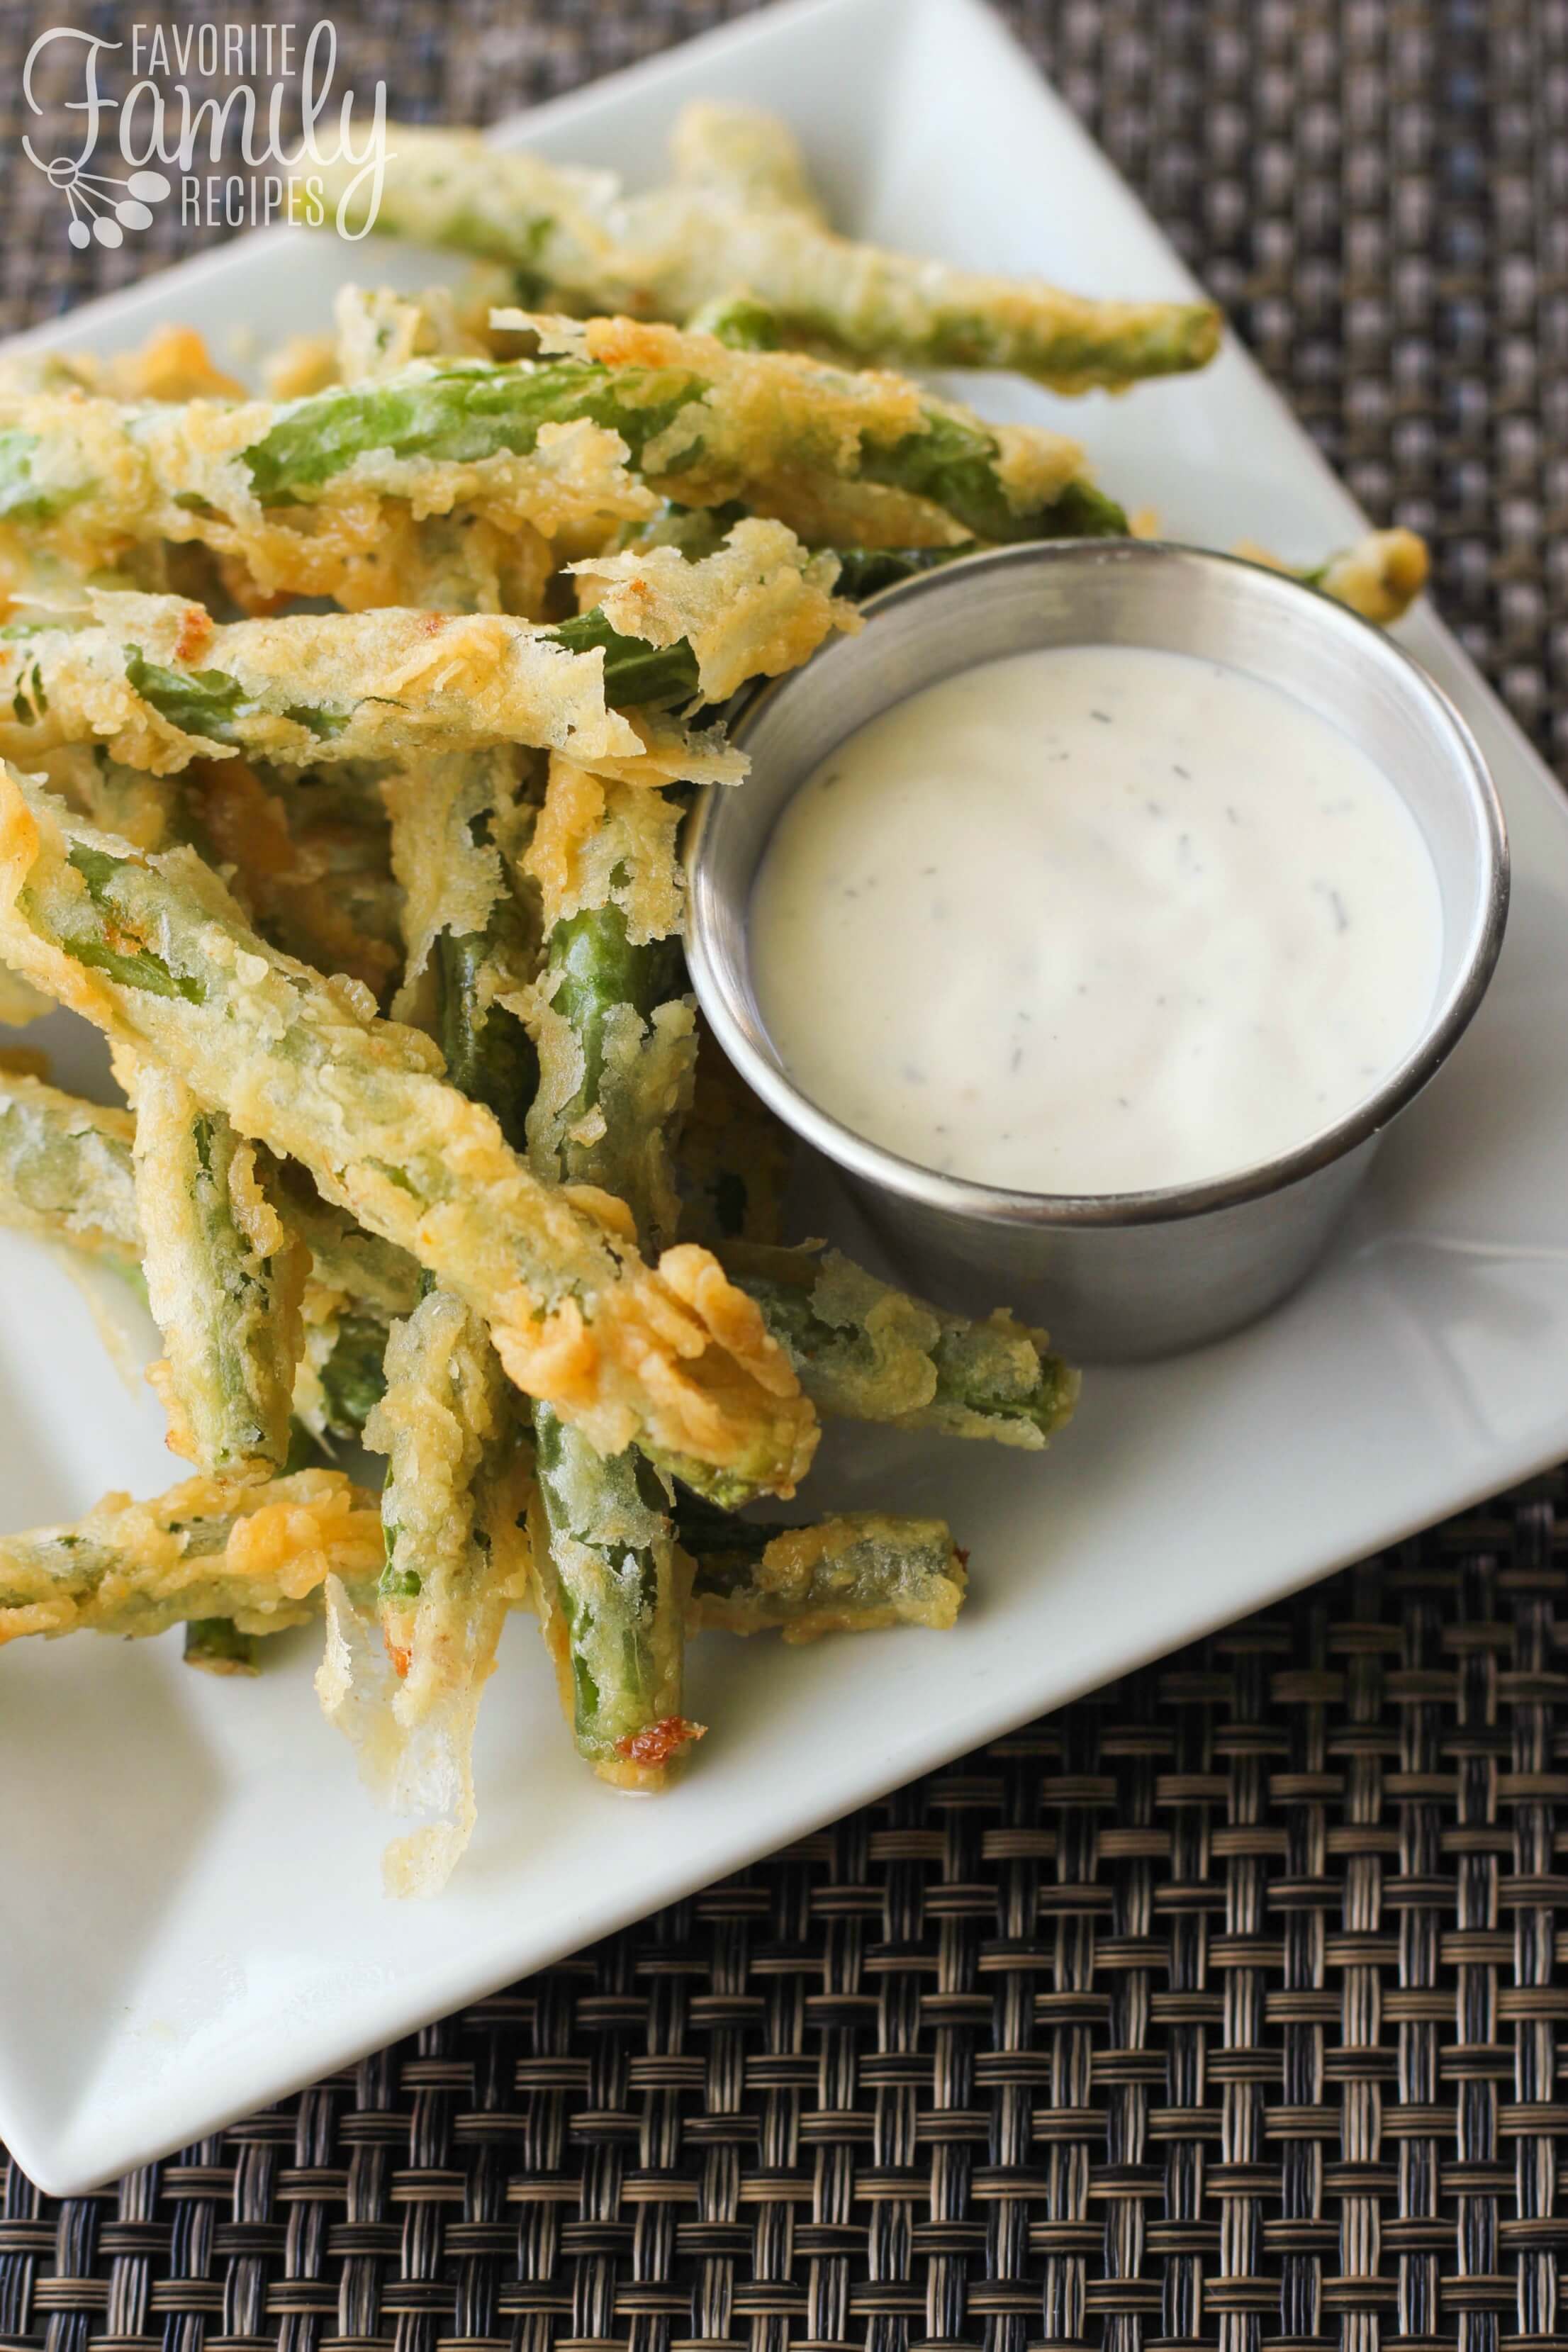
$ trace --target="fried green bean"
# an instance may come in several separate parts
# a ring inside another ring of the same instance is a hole
[[[1286,562],[1266,547],[1247,540],[1239,543],[1233,551],[1269,569],[1289,573],[1378,625],[1390,625],[1400,619],[1425,588],[1430,569],[1429,551],[1418,535],[1405,528],[1372,531],[1313,566],[1299,567]]]
[[[79,393],[0,394],[0,561],[24,584],[51,562],[85,572],[122,564],[136,549],[195,543],[214,552],[237,591],[246,581],[254,593],[331,594],[345,604],[388,602],[386,582],[425,563],[424,521],[437,515],[479,515],[503,533],[535,532],[573,548],[597,545],[619,523],[648,510],[649,492],[626,462],[626,446],[614,422],[599,424],[582,385],[514,386],[510,373],[495,384],[485,362],[415,364],[396,378],[334,388],[289,403],[132,404]]]
[[[339,1473],[316,1469],[266,1483],[197,1477],[184,1482],[153,1502],[133,1502],[125,1494],[109,1494],[82,1521],[0,1538],[0,1643],[20,1636],[90,1630],[123,1636],[154,1635],[194,1616],[224,1618],[243,1632],[266,1634],[309,1620],[320,1586],[329,1574],[357,1584],[374,1578],[381,1556],[381,1525],[372,1501]]]
[[[1308,571],[1300,576],[1369,620],[1386,626],[1401,618],[1426,585],[1430,560],[1425,542],[1413,531],[1402,528],[1371,532],[1333,556],[1316,571]]]
[[[341,603],[382,602],[404,556],[387,541],[400,514],[458,511],[552,533],[561,520],[532,475],[584,435],[612,451],[620,494],[600,499],[591,543],[652,513],[659,495],[706,507],[738,499],[817,546],[939,544],[967,537],[995,541],[1124,531],[1122,511],[1087,481],[1078,444],[1032,426],[995,425],[892,374],[848,373],[790,352],[735,352],[711,337],[607,317],[568,327],[570,354],[537,362],[416,361],[393,378],[331,388],[276,408],[121,410],[111,403],[47,395],[0,404],[0,527],[24,538],[29,563],[41,545],[88,569],[137,541],[197,539],[248,566],[258,589],[336,593]],[[196,460],[218,418],[222,457]],[[360,578],[374,558],[378,585]]]
[[[384,1866],[392,1892],[431,1895],[444,1885],[468,1842],[478,1814],[471,1770],[477,1712],[507,1614],[529,1592],[531,1559],[526,1532],[530,1465],[514,1401],[481,1322],[453,1295],[436,1289],[393,1331],[386,1348],[386,1391],[366,1423],[365,1443],[389,1458],[381,1509],[386,1555],[373,1612],[338,1585],[327,1585],[328,1644],[317,1685],[326,1713],[351,1738],[368,1783],[393,1810],[426,1815],[422,1827],[389,1846]]]
[[[280,1217],[255,1144],[237,1135],[227,1118],[201,1103],[179,1077],[121,1048],[115,1067],[136,1115],[132,1163],[148,1298],[164,1344],[164,1356],[148,1374],[169,1416],[169,1444],[207,1475],[262,1476],[281,1470],[289,1454],[295,1369],[302,1348],[301,1300],[310,1255]]]
[[[955,1622],[967,1590],[966,1563],[944,1522],[868,1513],[843,1515],[813,1525],[784,1528],[735,1519],[683,1498],[678,1519],[681,1541],[699,1561],[687,1622],[693,1632],[714,1629],[743,1634],[777,1630],[788,1643],[808,1643],[831,1633],[871,1631],[903,1624],[946,1631]]]
[[[318,1617],[329,1576],[344,1587],[339,1605],[371,1629],[384,1536],[372,1498],[335,1472],[312,1469],[266,1485],[190,1480],[149,1505],[111,1495],[81,1522],[0,1539],[0,1640],[92,1630],[118,1636],[157,1634],[183,1622],[206,1649],[208,1625],[234,1629],[234,1619],[214,1613],[233,1607],[250,1631],[218,1634],[206,1664],[221,1673],[218,1651]],[[950,1626],[963,1596],[964,1570],[939,1522],[857,1514],[783,1530],[713,1514],[695,1518],[688,1497],[679,1516],[691,1591],[685,1608],[688,1631],[771,1632],[797,1642],[829,1633],[868,1633],[898,1623]],[[525,1451],[500,1487],[482,1489],[477,1533],[496,1527],[513,1565],[496,1583],[509,1608],[537,1609],[520,1520],[531,1509]]]
[[[982,541],[959,540],[950,544],[913,547],[882,546],[835,546],[830,551],[839,566],[835,589],[841,597],[857,604],[882,589],[981,551]],[[624,551],[634,551],[664,546],[674,547],[691,562],[710,554],[745,511],[737,502],[709,508],[686,506],[667,499],[646,521],[625,528],[616,543]]]
[[[178,599],[89,592],[90,624],[78,628],[16,624],[0,639],[0,753],[27,761],[59,744],[101,740],[117,761],[159,774],[233,751],[281,763],[405,760],[419,753],[513,743],[559,749],[626,779],[731,781],[744,767],[717,739],[690,734],[670,718],[634,719],[607,702],[605,643],[501,615],[443,614],[388,609],[222,624]],[[789,541],[773,578],[799,585],[819,627],[806,651],[832,626],[830,599],[806,576],[814,561]],[[650,647],[637,644],[632,668],[647,663]],[[776,599],[759,590],[770,617]],[[681,583],[667,572],[676,603]]]
[[[790,1491],[815,1449],[815,1416],[755,1307],[695,1244],[666,1250],[656,1271],[639,1258],[618,1205],[594,1192],[572,1197],[541,1184],[508,1149],[493,1118],[436,1076],[434,1049],[416,1033],[380,1020],[351,982],[332,982],[270,950],[250,931],[216,878],[187,850],[146,859],[80,824],[37,786],[0,769],[0,948],[14,964],[121,1042],[148,1051],[249,1137],[303,1162],[327,1198],[416,1257],[489,1322],[510,1376],[612,1455],[635,1441],[753,1491]]]
[[[128,1112],[87,1102],[0,1066],[0,1224],[100,1256],[139,1280],[142,1244],[132,1169],[133,1120]],[[382,1360],[390,1320],[411,1311],[420,1294],[416,1263],[323,1203],[307,1188],[295,1186],[283,1193],[284,1217],[310,1252],[311,1272],[305,1294],[305,1359],[296,1375],[292,1407],[298,1419],[317,1439],[356,1441],[383,1386]]]
[[[0,1066],[0,1225],[97,1255],[140,1282],[142,1244],[132,1168],[133,1119],[127,1111],[91,1104]],[[306,1244],[312,1266],[304,1298],[304,1357],[296,1372],[292,1401],[295,1421],[319,1442],[356,1442],[383,1386],[382,1360],[390,1319],[410,1312],[419,1295],[419,1271],[416,1263],[296,1187],[285,1194],[286,1221]],[[287,1466],[296,1467],[297,1426]]]
[[[624,1200],[644,1241],[672,1239],[679,1210],[669,1167],[669,1139],[689,1092],[696,1034],[674,931],[680,911],[673,807],[643,809],[630,830],[595,778],[555,758],[528,864],[541,884],[548,930],[544,968],[533,994],[532,1025],[542,1080],[527,1122],[531,1162],[544,1180],[595,1184]],[[534,1417],[542,1521],[534,1548],[541,1619],[577,1746],[602,1776],[625,1786],[658,1787],[700,1729],[683,1716],[684,1583],[657,1468],[629,1452],[606,1459],[579,1433],[536,1407]],[[556,860],[576,855],[579,885],[567,904]],[[705,1489],[722,1495],[725,1482],[706,1477]]]
[[[513,1017],[492,1001],[488,1013],[474,974],[489,961],[489,938],[504,920],[510,895],[499,860],[472,877],[461,837],[456,854],[435,847],[423,862],[436,874],[450,864],[457,872],[429,894],[433,919],[484,920],[485,932],[463,934],[478,954],[443,957],[437,971],[442,1033],[466,1042],[458,1066],[448,1045],[448,1074],[468,1092],[492,1104],[504,1126],[528,1119],[535,1170],[546,1181],[589,1183],[624,1198],[645,1241],[651,1232],[646,1188],[637,1180],[662,1150],[657,1118],[668,1105],[656,1079],[670,1061],[677,1092],[681,1075],[679,1030],[691,1021],[685,1005],[661,1006],[666,989],[651,979],[674,953],[664,945],[628,950],[618,909],[597,909],[553,925],[549,963],[535,992],[534,1027],[555,1070],[566,1064],[571,1098],[541,1121],[537,1059],[525,1070],[501,1020]],[[678,1559],[658,1474],[630,1450],[606,1460],[584,1434],[536,1402],[532,1419],[542,1505],[533,1550],[540,1611],[578,1749],[603,1778],[647,1790],[663,1784],[670,1760],[700,1731],[681,1717],[683,1626]],[[606,920],[620,925],[620,957],[596,955],[591,930]],[[640,961],[652,1000],[645,1006],[630,972]],[[418,959],[419,932],[410,930],[411,971]],[[645,1011],[664,1021],[656,1034],[642,1018]]]
[[[298,1168],[284,1171],[285,1213],[291,1229],[300,1235],[310,1254],[312,1279],[320,1286],[342,1294],[354,1307],[380,1323],[384,1346],[386,1325],[391,1319],[410,1313],[421,1294],[422,1276],[415,1258],[359,1225],[341,1209],[324,1202]]]
[[[895,373],[841,369],[790,351],[733,349],[713,337],[620,317],[534,322],[571,354],[534,365],[535,397],[552,377],[565,398],[573,383],[618,404],[619,426],[643,481],[660,495],[698,508],[740,501],[748,510],[782,519],[812,546],[943,544],[967,536],[998,543],[1039,537],[1121,535],[1128,528],[1121,509],[1089,482],[1079,444],[1035,426],[991,425],[963,404],[941,399]],[[528,314],[497,312],[496,320],[524,325]]]
[[[399,1718],[412,1725],[439,1700],[443,1677],[464,1679],[474,1663],[464,1645],[479,1631],[487,1564],[475,1491],[487,1451],[502,1439],[510,1411],[504,1377],[481,1324],[455,1297],[437,1289],[391,1330],[385,1349],[385,1390],[365,1422],[364,1443],[389,1460],[381,1508],[386,1554],[377,1597],[387,1650],[405,1688],[399,1698]]]
[[[736,1284],[761,1307],[768,1328],[784,1347],[808,1396],[824,1412],[1037,1450],[1071,1415],[1079,1386],[1078,1373],[1047,1349],[1046,1336],[1022,1326],[1004,1308],[978,1320],[947,1314],[895,1289],[837,1252],[811,1246],[781,1249],[731,1242],[717,1253]]]
[[[533,1555],[537,1603],[547,1646],[555,1664],[563,1707],[578,1749],[600,1777],[617,1786],[647,1790],[664,1785],[671,1764],[704,1730],[683,1714],[684,1633],[689,1575],[675,1546],[660,1480],[646,1460],[631,1451],[606,1459],[544,1407],[536,1404],[533,1414],[539,1510]]]
[[[528,816],[521,797],[523,773],[516,753],[497,751],[441,754],[388,778],[382,787],[392,824],[392,856],[404,893],[405,977],[393,1011],[439,1035],[450,1083],[493,1111],[510,1145],[524,1148],[523,1115],[538,1077],[533,1048],[516,1003],[533,978],[538,954],[537,927],[511,883],[511,870],[525,843]]]
[[[526,1124],[531,1165],[544,1181],[595,1185],[626,1202],[638,1231],[661,1244],[673,1238],[679,1210],[670,1168],[668,1135],[690,1090],[696,1033],[678,943],[668,939],[632,941],[626,915],[615,904],[584,908],[552,926],[543,970],[534,992],[533,1029],[542,1080]]]
[[[800,204],[778,201],[778,187],[790,182],[776,132],[762,164],[762,194],[736,194],[709,161],[720,143],[711,131],[684,143],[698,159],[679,185],[626,200],[594,177],[559,171],[526,150],[497,150],[472,133],[400,126],[387,126],[373,218],[369,173],[352,188],[357,163],[325,169],[329,218],[511,263],[531,297],[561,310],[682,319],[736,288],[747,289],[777,312],[792,341],[831,346],[860,362],[1013,370],[1068,393],[1201,368],[1218,347],[1219,313],[1206,301],[1093,301],[1039,281],[985,276],[835,236]],[[731,152],[745,142],[738,129],[728,142]]]

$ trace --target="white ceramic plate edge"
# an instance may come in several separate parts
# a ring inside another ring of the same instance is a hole
[[[68,2194],[252,2110],[265,2101],[624,1924],[650,1907],[643,1892],[628,1902],[611,1893],[563,1927],[510,1949],[479,1976],[458,1964],[441,1982],[430,1980],[416,2004],[395,1988],[367,2008],[352,2043],[330,2021],[290,2041],[286,2064],[226,2085],[221,2108],[159,2124],[149,2109],[116,2135],[112,2118],[80,2134],[71,2126],[52,2147],[28,2131],[0,2126],[21,2166],[53,2194]],[[956,1700],[941,1725],[861,1774],[828,1804],[815,1793],[790,1821],[773,1817],[761,1841],[740,1826],[669,1878],[657,1900],[669,1901],[992,1737],[1235,1616],[1234,1594],[1198,1605],[1173,1594],[1167,1612],[1151,1617],[1130,1642],[1120,1626],[1055,1681],[1044,1670],[1038,1692],[1000,1703],[983,1693]],[[561,123],[607,90],[650,86],[689,66],[695,53],[713,58],[749,46],[761,32],[886,8],[889,0],[793,0],[795,4],[718,31],[540,110],[530,124]],[[1378,1540],[1390,1541],[1525,1475],[1568,1450],[1567,1414],[1489,1460],[1485,1477],[1460,1475],[1448,1492],[1384,1527]],[[1563,825],[1568,814],[1545,769],[1441,625],[1428,618],[1417,631],[1418,650],[1463,687],[1468,710],[1489,729],[1505,730],[1513,755],[1523,754]],[[1263,1606],[1364,1552],[1367,1539],[1359,1534],[1333,1551],[1309,1543],[1247,1596],[1245,1607]],[[264,232],[163,273],[155,284],[181,299],[218,276],[247,269],[253,250],[282,232]],[[1022,71],[1030,70],[1002,28],[971,0],[916,0],[922,14],[963,15],[975,39],[1005,46]],[[106,329],[146,303],[146,282],[70,315],[72,332]],[[1356,518],[1353,506],[1306,436],[1292,427],[1322,487],[1331,487],[1348,524]],[[1099,175],[1131,205],[1098,151],[1083,141]],[[23,343],[62,340],[58,320],[19,340]],[[1279,417],[1289,409],[1247,362]]]

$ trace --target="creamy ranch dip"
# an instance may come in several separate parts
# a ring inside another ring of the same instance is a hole
[[[847,739],[795,795],[766,849],[751,905],[750,950],[758,1004],[779,1054],[801,1090],[847,1127],[909,1160],[971,1180],[1036,1192],[1101,1194],[1184,1184],[1241,1170],[1304,1142],[1364,1101],[1418,1037],[1434,999],[1442,945],[1438,881],[1415,819],[1373,761],[1330,723],[1280,690],[1205,660],[1135,647],[1084,646],[1028,653],[979,666],[916,693]]]

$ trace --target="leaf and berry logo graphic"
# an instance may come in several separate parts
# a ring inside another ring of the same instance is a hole
[[[73,156],[57,156],[42,166],[51,186],[64,193],[69,210],[67,239],[79,251],[94,243],[111,248],[122,245],[126,229],[143,230],[153,224],[153,206],[172,194],[172,183],[161,171],[141,170],[123,177],[89,172]]]

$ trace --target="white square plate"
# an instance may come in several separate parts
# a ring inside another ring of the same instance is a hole
[[[1400,1128],[1329,1265],[1263,1327],[1184,1360],[1092,1377],[1076,1425],[1042,1458],[837,1432],[821,1494],[944,1514],[973,1554],[973,1598],[959,1630],[791,1651],[766,1643],[697,1644],[692,1707],[712,1728],[687,1783],[657,1804],[628,1803],[586,1776],[563,1736],[540,1644],[526,1622],[511,1626],[478,1744],[481,1825],[455,1882],[437,1904],[396,1906],[380,1894],[379,1853],[387,1831],[312,1700],[313,1641],[291,1635],[259,1682],[216,1682],[182,1669],[178,1643],[18,1644],[0,1662],[0,2134],[42,2186],[68,2193],[186,2141],[773,1848],[1024,1719],[1568,1454],[1568,814],[1551,780],[1434,618],[1421,614],[1408,637],[1467,713],[1494,766],[1513,836],[1512,927],[1488,1005],[1451,1065]],[[976,0],[800,0],[547,108],[525,126],[543,152],[654,176],[677,105],[700,91],[763,101],[795,121],[843,220],[889,243],[1129,296],[1188,290],[1184,269],[1103,159]],[[1248,535],[1303,559],[1341,544],[1361,519],[1245,355],[1232,347],[1207,375],[1071,410],[1109,487],[1130,504],[1154,503],[1170,532],[1224,545]],[[0,1525],[71,1517],[112,1485],[153,1493],[175,1475],[151,1399],[136,1400],[106,1364],[81,1295],[47,1253],[0,1234]],[[173,319],[268,337],[315,323],[342,276],[429,277],[417,257],[279,231],[253,237],[72,316],[48,341],[110,346]],[[1038,416],[1056,405],[1017,383],[971,387],[992,413]],[[76,1037],[60,1051],[67,1083],[102,1066]]]

